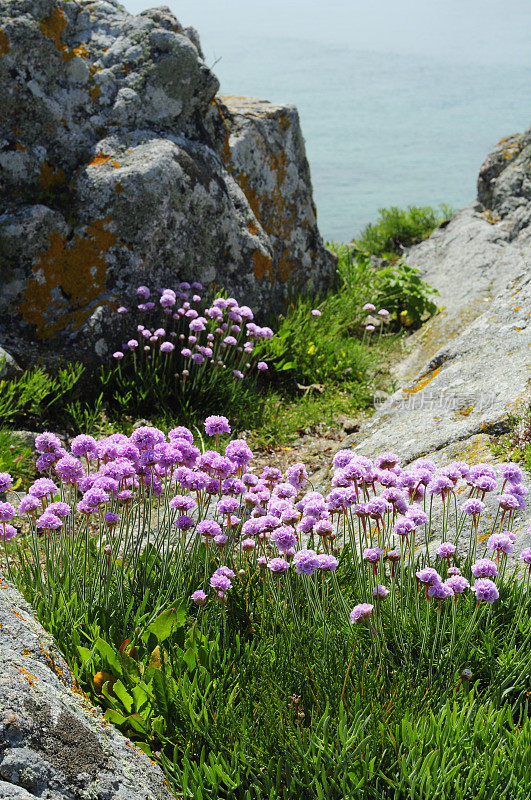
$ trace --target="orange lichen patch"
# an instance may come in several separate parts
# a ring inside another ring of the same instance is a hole
[[[112,162],[111,160],[111,166],[115,169],[120,168],[121,166],[117,161],[113,160]]]
[[[58,51],[63,52],[67,50],[66,45],[61,41],[61,37],[67,25],[67,21],[62,8],[56,7],[49,16],[40,22],[40,28],[43,35],[52,40],[54,43]]]
[[[470,406],[468,407],[463,409],[459,409],[458,408],[457,413],[463,416],[467,416],[471,413],[474,408],[474,406]]]
[[[92,166],[99,165],[107,163],[110,159],[112,157],[99,153],[90,161],[88,166]]]
[[[19,142],[18,141],[15,145],[15,149],[18,151],[22,152],[26,152],[27,151],[27,147],[23,145]]]
[[[124,190],[122,184],[119,182],[117,182],[115,186],[115,192],[118,194],[120,194],[124,192]]]
[[[55,187],[64,183],[66,178],[64,170],[58,167],[53,167],[45,161],[41,166],[40,169],[39,181],[42,188],[46,190]]]
[[[31,655],[31,651],[29,648],[25,647],[23,649],[23,654],[26,658],[27,657]]]
[[[260,250],[256,250],[253,254],[252,259],[254,266],[254,275],[259,280],[263,278],[267,275],[271,278],[272,270],[272,262],[270,257],[263,254]]]
[[[248,185],[248,176],[240,172],[234,175],[234,176],[238,184],[244,193],[255,216],[262,223],[260,211],[260,200],[256,191]]]
[[[79,684],[75,678],[71,686],[71,691],[75,694],[76,694],[80,696],[85,700],[89,702],[90,702],[89,698],[79,685]]]
[[[290,257],[290,250],[285,247],[278,261],[276,273],[282,282],[287,281],[297,264],[296,260]]]
[[[255,220],[251,220],[248,224],[247,227],[249,231],[253,236],[257,234],[259,229],[257,224]]]
[[[10,43],[8,38],[6,34],[0,29],[0,56],[4,55],[8,53],[10,49]]]
[[[34,686],[38,678],[23,667],[17,667],[17,668],[32,688],[34,688]]]
[[[47,339],[71,324],[76,329],[83,324],[93,310],[93,305],[105,290],[107,276],[106,253],[116,241],[116,236],[107,227],[112,218],[97,219],[82,232],[77,233],[70,242],[56,230],[50,235],[48,249],[42,253],[33,268],[33,276],[29,279],[19,309],[25,322],[35,326],[38,338]]]
[[[71,49],[72,57],[77,56],[83,58],[87,57],[89,54],[87,47],[83,44],[79,45]]]
[[[291,123],[290,119],[287,114],[283,114],[280,120],[279,121],[279,125],[281,129],[285,132],[290,129]]]
[[[98,98],[101,94],[101,88],[98,84],[94,86],[89,88],[89,93],[92,99],[94,100]]]
[[[419,378],[414,387],[410,388],[406,388],[402,391],[409,394],[413,394],[418,392],[425,388],[440,372],[440,366],[431,372],[425,373]]]
[[[129,72],[131,68],[131,65],[129,64],[124,63],[121,67],[121,71],[125,73]]]

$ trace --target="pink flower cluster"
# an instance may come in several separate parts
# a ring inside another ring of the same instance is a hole
[[[142,322],[137,325],[133,338],[128,339],[113,355],[116,361],[122,365],[129,352],[137,364],[137,359],[171,359],[172,367],[185,380],[189,377],[190,371],[210,365],[214,368],[230,369],[236,380],[241,380],[253,365],[251,359],[255,341],[271,339],[274,332],[268,327],[261,327],[254,322],[254,314],[248,306],[239,304],[234,298],[215,297],[210,304],[199,294],[204,288],[198,283],[181,282],[177,290],[161,289],[156,302],[151,299],[152,291],[146,286],[138,286],[136,310],[142,317]],[[267,363],[261,359],[255,366],[261,373],[269,368]],[[123,319],[130,312],[122,305],[117,311]]]

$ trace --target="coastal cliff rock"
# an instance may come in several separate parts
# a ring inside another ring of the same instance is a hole
[[[401,455],[403,465],[427,457],[442,466],[454,460],[495,463],[490,446],[491,438],[507,430],[507,417],[531,404],[531,129],[523,134],[503,140],[487,158],[481,169],[478,182],[478,201],[457,213],[447,226],[437,230],[429,239],[410,249],[406,256],[407,262],[420,270],[422,278],[438,290],[439,313],[411,338],[409,354],[398,366],[395,374],[401,387],[381,405],[371,419],[341,444],[369,457],[390,449]],[[529,509],[518,514],[518,551],[531,544],[531,514]],[[492,523],[497,505],[497,499],[491,496],[484,524]]]
[[[0,625],[2,636],[0,647],[0,800],[35,800],[39,798],[51,800],[170,800],[173,796],[167,787],[161,771],[137,748],[110,725],[83,695],[53,641],[36,620],[32,609],[23,599],[0,575]]]
[[[98,341],[99,357],[110,311],[141,282],[161,287],[185,280],[223,287],[261,312],[281,309],[289,287],[324,287],[333,275],[335,258],[324,248],[317,226],[309,170],[297,113],[293,106],[274,106],[265,102],[216,98],[219,82],[203,61],[197,31],[182,26],[166,6],[131,15],[115,0],[0,0],[0,340],[15,357],[27,356],[29,340],[33,354],[50,355],[54,350],[90,354]]]

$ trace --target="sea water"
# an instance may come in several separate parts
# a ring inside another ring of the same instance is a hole
[[[499,65],[428,58],[424,56],[373,52],[343,45],[319,44],[292,38],[260,40],[234,43],[234,51],[228,51],[213,68],[221,81],[221,93],[259,96],[275,102],[293,102],[299,111],[310,166],[321,234],[327,239],[348,241],[378,214],[380,207],[448,204],[457,209],[474,200],[478,170],[491,148],[503,137],[531,126],[531,72],[521,63]]]

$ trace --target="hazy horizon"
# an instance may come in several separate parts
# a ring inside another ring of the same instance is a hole
[[[316,0],[251,4],[242,0],[164,0],[183,25],[193,25],[199,32],[206,62],[221,81],[220,93],[257,96],[276,102],[292,102],[298,107],[310,165],[321,229],[325,238],[348,238],[376,216],[378,207],[448,203],[458,208],[474,200],[477,172],[486,155],[499,138],[531,126],[531,0],[512,0],[501,9],[498,0],[445,0],[429,5],[419,0],[380,0],[369,7],[358,0],[333,0],[325,7]],[[140,0],[128,0],[123,4],[133,14],[158,4]]]

